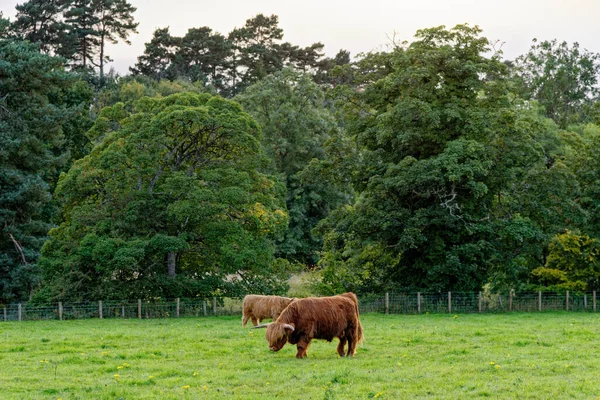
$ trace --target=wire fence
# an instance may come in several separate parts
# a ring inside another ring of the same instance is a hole
[[[597,312],[597,301],[596,292],[579,293],[519,292],[512,291],[504,294],[485,294],[481,292],[394,293],[390,292],[382,295],[360,296],[359,301],[360,313],[366,312],[392,314],[459,313],[541,312],[550,311]],[[65,320],[96,318],[117,318],[128,319],[221,316],[242,314],[242,299],[214,297],[210,299],[175,299],[171,301],[105,301],[74,303],[59,303],[43,306],[23,303],[0,305],[0,321]]]

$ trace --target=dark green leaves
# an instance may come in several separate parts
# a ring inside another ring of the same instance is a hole
[[[273,263],[273,240],[281,235],[287,224],[281,189],[274,181],[255,171],[261,157],[258,139],[259,127],[236,103],[206,94],[182,93],[159,99],[144,98],[136,102],[130,114],[119,104],[104,110],[94,130],[99,143],[88,156],[77,162],[61,179],[56,193],[62,204],[63,223],[51,233],[51,238],[44,248],[43,268],[46,279],[38,298],[128,298],[141,295],[167,297],[205,295],[215,292],[237,294],[250,289],[256,277],[270,274]],[[281,290],[280,275],[271,281],[271,290]],[[88,281],[89,291],[81,288],[81,281]],[[58,290],[65,286],[79,291]]]

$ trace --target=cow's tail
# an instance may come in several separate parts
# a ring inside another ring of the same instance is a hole
[[[364,339],[363,332],[362,324],[361,324],[360,320],[358,320],[357,337],[357,344],[361,344],[362,343]]]
[[[347,294],[353,301],[355,305],[355,309],[357,317],[358,323],[357,332],[357,336],[356,340],[358,344],[362,343],[364,338],[362,325],[360,321],[359,314],[359,305],[357,296],[353,293],[352,292],[348,292]]]

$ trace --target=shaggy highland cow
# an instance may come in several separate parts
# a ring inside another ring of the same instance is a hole
[[[340,339],[336,350],[340,356],[351,356],[355,354],[357,344],[363,340],[363,330],[359,318],[358,301],[355,293],[346,293],[344,294],[330,297],[297,299],[284,309],[275,322],[257,326],[256,328],[267,327],[266,336],[271,351],[279,351],[286,343],[297,344],[297,358],[303,358],[307,356],[307,351],[312,339],[324,339],[330,342],[336,337]],[[348,344],[347,353],[343,352],[346,342]]]
[[[282,310],[286,308],[294,299],[292,298],[276,296],[252,295],[246,295],[243,300],[243,307],[242,326],[245,327],[250,318],[254,326],[257,326],[263,319],[268,319],[276,320]]]

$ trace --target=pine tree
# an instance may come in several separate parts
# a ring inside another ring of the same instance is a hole
[[[92,0],[92,6],[97,16],[98,22],[96,29],[99,37],[99,58],[98,62],[100,73],[100,84],[104,85],[104,63],[112,61],[105,53],[105,47],[107,42],[116,44],[119,38],[124,40],[126,44],[132,44],[128,39],[130,33],[137,33],[136,29],[139,24],[134,22],[133,13],[137,9],[125,0]]]
[[[14,40],[0,40],[0,302],[26,299],[36,283],[37,270],[36,263],[39,251],[50,227],[52,211],[49,180],[66,161],[67,156],[63,151],[63,125],[76,115],[73,110],[61,103],[64,92],[71,85],[73,78],[63,71],[62,59],[40,53],[36,45]]]

